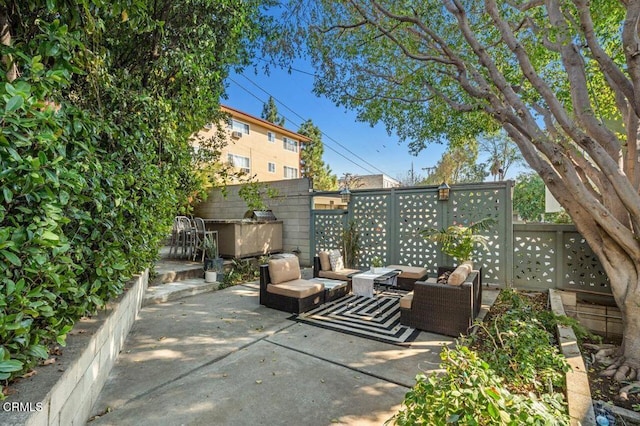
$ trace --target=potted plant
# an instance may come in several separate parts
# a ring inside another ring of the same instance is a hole
[[[355,268],[357,263],[360,247],[360,238],[355,221],[353,219],[348,223],[347,228],[342,231],[342,252],[344,259],[345,267],[350,268]]]
[[[371,260],[371,271],[375,273],[382,269],[383,265],[383,260],[378,256],[374,256]]]
[[[205,235],[203,244],[203,248],[205,253],[204,267],[205,281],[209,283],[218,281],[218,274],[223,272],[223,259],[219,257],[217,241],[212,235]]]
[[[267,184],[261,182],[251,181],[242,185],[238,192],[239,197],[246,203],[248,209],[245,213],[244,217],[250,219],[255,211],[269,211],[269,208],[265,201],[265,197],[270,199],[279,195],[277,189],[271,187]]]
[[[439,230],[432,228],[420,231],[421,236],[429,240],[441,244],[441,250],[446,254],[455,259],[459,264],[468,263],[472,264],[471,254],[478,245],[486,249],[487,237],[478,234],[479,231],[485,230],[495,223],[494,219],[487,217],[479,221],[466,226],[459,224],[455,224]]]

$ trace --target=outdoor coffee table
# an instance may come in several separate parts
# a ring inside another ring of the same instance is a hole
[[[383,268],[375,268],[374,271],[365,271],[352,276],[352,292],[357,295],[373,298],[374,294],[375,286],[383,286],[392,287],[396,285],[398,275],[401,272],[395,269]]]
[[[333,301],[344,296],[348,293],[348,282],[344,281],[330,279],[317,277],[310,280],[312,281],[320,282],[324,285],[325,291],[325,303]]]

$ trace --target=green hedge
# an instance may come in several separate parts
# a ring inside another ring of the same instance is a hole
[[[41,0],[11,10],[0,8],[0,15],[9,19],[13,45],[1,47],[3,60],[17,64],[18,78],[10,81],[5,73],[0,73],[0,179],[3,202],[0,206],[0,265],[2,272],[0,294],[0,380],[8,381],[32,368],[40,359],[46,358],[52,345],[61,344],[79,317],[90,315],[121,291],[131,276],[152,265],[162,239],[167,235],[173,217],[200,186],[192,171],[196,165],[188,144],[189,136],[206,122],[219,119],[219,100],[230,65],[246,63],[252,46],[264,25],[258,9],[259,1],[83,1]]]

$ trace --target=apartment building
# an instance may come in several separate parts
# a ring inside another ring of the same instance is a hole
[[[365,189],[388,188],[393,188],[400,187],[401,183],[397,180],[390,177],[384,174],[377,174],[375,175],[353,175],[352,178],[354,182],[352,189]],[[344,183],[341,179],[339,182],[340,187],[344,187]]]
[[[221,110],[228,113],[231,117],[227,125],[229,138],[227,146],[222,150],[221,159],[250,174],[256,176],[257,181],[265,182],[279,180],[300,178],[300,152],[303,144],[311,140],[309,138],[262,119],[228,106],[221,105]],[[214,125],[209,125],[197,135],[206,138],[213,135],[216,130]]]

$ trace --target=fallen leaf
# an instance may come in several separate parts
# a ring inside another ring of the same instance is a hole
[[[28,378],[33,376],[37,374],[36,370],[31,370],[22,376],[22,378]]]
[[[42,365],[50,365],[56,362],[56,358],[54,357],[52,357],[48,359],[43,361],[41,364]]]

